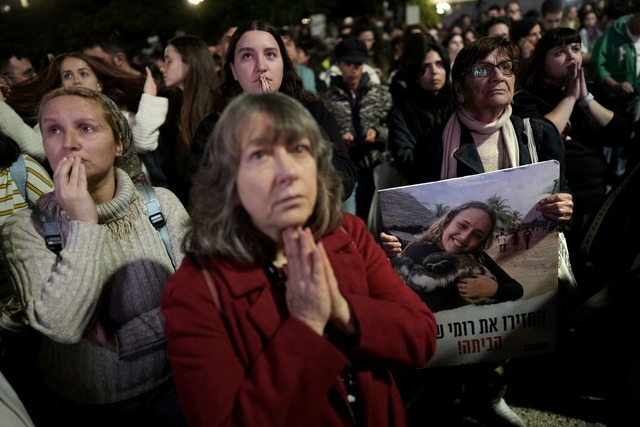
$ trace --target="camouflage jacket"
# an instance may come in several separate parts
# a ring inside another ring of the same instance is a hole
[[[331,86],[323,93],[323,98],[328,109],[334,116],[338,124],[341,134],[350,132],[354,135],[356,146],[350,149],[351,158],[361,166],[371,166],[370,162],[377,163],[383,158],[388,138],[388,128],[386,122],[387,115],[392,105],[392,98],[387,86],[370,83],[368,74],[364,74],[360,84],[353,97],[345,85],[341,76],[332,77]],[[364,139],[366,131],[371,128],[375,129],[377,135],[375,144],[365,144]]]

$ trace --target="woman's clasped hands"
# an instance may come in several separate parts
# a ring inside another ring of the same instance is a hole
[[[586,81],[584,68],[578,63],[574,62],[571,66],[567,75],[565,86],[565,96],[573,96],[578,101],[585,99],[589,93],[587,83]]]
[[[583,98],[588,93],[584,73],[584,69],[577,63],[575,62],[570,65],[569,70],[567,74],[565,85],[565,96],[572,96],[577,101]]]
[[[352,315],[347,301],[341,293],[334,272],[322,243],[316,243],[309,228],[296,227],[286,229],[282,234],[285,254],[287,261],[285,269],[287,274],[286,301],[290,315],[300,320],[319,334],[323,335],[326,324],[331,323],[348,336],[352,336],[357,333],[357,327]]]

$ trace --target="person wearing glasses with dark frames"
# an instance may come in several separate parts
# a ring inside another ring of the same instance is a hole
[[[414,184],[464,176],[524,165],[532,162],[523,120],[513,115],[511,108],[516,77],[519,67],[519,49],[513,41],[499,37],[484,37],[464,48],[459,54],[452,70],[453,86],[459,109],[453,113],[445,125],[416,145],[412,164]],[[563,144],[558,130],[547,120],[531,119],[532,132],[539,161],[556,160],[560,162],[559,193],[541,201],[539,211],[549,220],[565,222],[571,218],[573,203],[568,185],[564,176],[565,164]]]
[[[519,49],[513,41],[500,37],[486,37],[473,42],[459,53],[453,66],[451,75],[458,108],[444,125],[416,143],[411,167],[413,184],[437,181],[515,167],[532,163],[523,120],[512,114],[511,105],[519,62]],[[492,426],[499,425],[524,426],[524,422],[509,407],[503,398],[506,391],[506,377],[504,373],[507,363],[503,361],[443,368],[435,368],[416,373],[416,381],[427,383],[438,392],[425,404],[432,408],[422,413],[440,416],[467,416]],[[564,150],[559,132],[550,122],[540,119],[531,119],[532,134],[539,161],[556,160],[560,163],[559,193],[543,198],[537,208],[547,220],[565,223],[572,217],[573,201],[564,174],[565,167]],[[401,243],[395,236],[380,235],[381,245],[389,257],[395,257],[401,250]]]

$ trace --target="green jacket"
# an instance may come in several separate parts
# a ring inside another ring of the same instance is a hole
[[[636,73],[636,55],[634,43],[629,36],[626,23],[634,15],[626,15],[617,19],[611,27],[606,31],[596,43],[593,49],[591,62],[592,70],[595,81],[603,86],[612,96],[621,95],[603,83],[608,76],[619,82],[627,81],[637,90],[639,86],[639,82]]]

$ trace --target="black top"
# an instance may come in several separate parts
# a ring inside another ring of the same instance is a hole
[[[417,83],[411,84],[405,88],[396,79],[392,84],[392,92],[394,103],[387,120],[389,131],[389,148],[392,153],[395,165],[408,180],[411,176],[410,170],[414,157],[414,150],[417,144],[428,137],[430,132],[445,124],[451,115],[456,109],[456,104],[451,87],[448,83],[436,95],[421,88]]]
[[[603,154],[603,147],[619,145],[628,139],[628,128],[627,119],[616,112],[608,125],[601,129],[595,130],[590,126],[581,108],[575,106],[570,117],[570,127],[563,132],[565,151],[565,157],[566,167],[565,176],[574,198],[575,209],[580,213],[589,213],[606,193],[606,181],[608,170],[608,164]],[[515,94],[513,106],[513,114],[523,118],[542,118],[552,110],[565,96],[559,88],[547,86],[536,90],[535,94],[521,89]]]
[[[495,276],[498,286],[496,293],[492,298],[497,302],[511,301],[519,299],[523,296],[523,289],[522,285],[510,276],[487,254],[483,251],[473,254],[473,258],[485,267]],[[460,303],[461,297],[456,286],[442,287],[426,292],[420,292],[418,286],[414,286],[409,279],[405,278],[406,283],[417,291],[424,302],[435,312],[459,307],[463,304]],[[412,244],[407,250],[404,257],[397,257],[391,260],[393,265],[397,270],[399,264],[408,262],[407,257],[412,263],[411,267],[414,271],[424,269],[423,262],[427,256],[436,253],[443,253],[444,250],[433,244],[425,242]],[[430,276],[432,273],[423,273]]]

